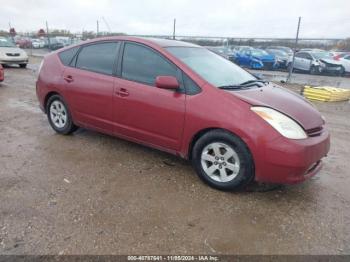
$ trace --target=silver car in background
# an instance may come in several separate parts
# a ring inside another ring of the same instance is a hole
[[[295,54],[294,70],[298,70],[308,72],[315,75],[318,74],[332,74],[340,76],[344,75],[345,69],[339,61],[334,60],[330,53],[325,51],[301,51]],[[292,59],[290,59],[288,63],[288,68],[292,67]]]

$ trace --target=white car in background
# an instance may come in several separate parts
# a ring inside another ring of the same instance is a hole
[[[1,38],[0,36],[0,64],[4,65],[9,64],[18,64],[21,68],[25,68],[27,66],[28,62],[28,57],[27,53],[23,50],[19,48],[8,39],[6,38]]]
[[[323,51],[316,51],[300,51],[295,54],[294,70],[296,70],[308,72],[313,75],[327,73],[336,75],[341,76],[345,74],[345,69],[340,61],[336,61],[330,54],[329,52]],[[292,64],[292,57],[289,61],[287,67],[290,68]]]
[[[39,39],[32,39],[32,47],[36,49],[40,48],[44,48],[45,44],[45,42],[43,40]]]

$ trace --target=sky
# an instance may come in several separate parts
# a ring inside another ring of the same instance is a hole
[[[350,0],[288,0],[160,0],[60,0],[56,1],[48,0],[0,0],[0,30],[8,30],[10,24],[19,32],[35,31],[44,27],[47,20],[51,29],[66,29],[72,32],[91,31],[96,31],[96,21],[99,20],[100,31],[120,32],[139,35],[171,35],[173,28],[173,18],[177,19],[176,34],[184,36],[212,36],[235,37],[281,37],[295,37],[298,17],[302,17],[300,33],[301,38],[341,38],[350,37]]]

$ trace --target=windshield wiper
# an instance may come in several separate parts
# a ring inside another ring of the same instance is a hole
[[[245,86],[258,83],[268,84],[269,82],[265,80],[250,80],[245,82],[244,82],[239,85],[241,86]]]
[[[255,86],[262,87],[259,83],[265,84],[265,85],[269,83],[268,81],[262,80],[250,80],[245,82],[244,82],[238,85],[229,85],[219,86],[218,88],[222,89],[235,90],[242,89],[246,89],[252,86]]]
[[[246,86],[236,85],[223,85],[225,86],[221,86],[217,87],[220,89],[233,90],[244,89],[248,88]]]

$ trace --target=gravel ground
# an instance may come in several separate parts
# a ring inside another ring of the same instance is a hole
[[[205,186],[196,176],[188,162],[167,154],[115,138],[87,130],[80,130],[71,136],[58,136],[49,126],[45,115],[39,110],[35,92],[35,74],[31,69],[5,68],[6,80],[0,86],[0,254],[304,254],[350,254],[350,163],[349,158],[350,138],[350,103],[316,103],[317,107],[327,119],[332,138],[331,152],[324,162],[324,168],[317,176],[300,185],[282,187],[265,192],[223,193]],[[288,87],[297,92],[301,86],[293,85]],[[38,64],[40,58],[30,60],[32,64]]]

